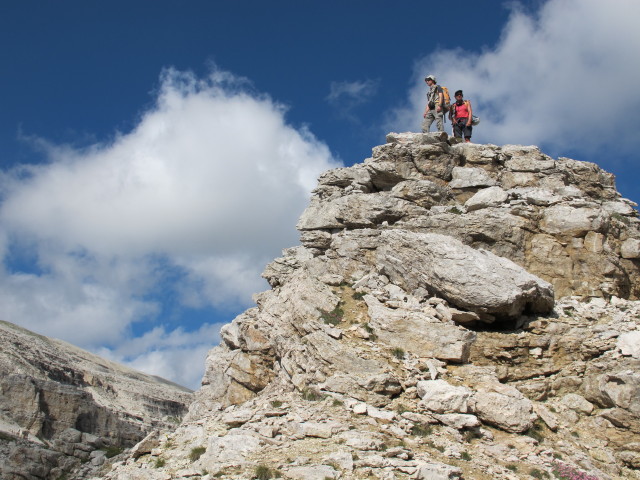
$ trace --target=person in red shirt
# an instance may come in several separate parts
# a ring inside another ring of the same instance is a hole
[[[461,89],[455,92],[456,101],[452,106],[449,114],[452,121],[454,136],[461,139],[464,135],[465,142],[470,142],[472,134],[472,117],[473,119],[471,102],[463,99],[463,93]]]

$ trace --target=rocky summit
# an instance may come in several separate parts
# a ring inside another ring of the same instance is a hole
[[[531,146],[459,144],[445,134],[392,133],[363,163],[326,172],[320,178],[309,205],[297,224],[301,245],[287,249],[263,271],[272,289],[254,296],[256,305],[221,329],[222,343],[210,351],[202,384],[182,424],[175,431],[157,430],[94,476],[111,480],[228,479],[427,479],[432,480],[561,478],[602,479],[640,478],[640,230],[635,205],[615,191],[614,177],[594,164],[563,158],[553,159]]]
[[[155,429],[174,429],[186,412],[193,395],[189,390],[156,377],[149,376],[101,358],[64,342],[42,336],[6,322],[0,322],[0,479],[5,480],[19,480],[87,478],[110,457],[134,445]]]

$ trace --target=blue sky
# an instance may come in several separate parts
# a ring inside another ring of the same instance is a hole
[[[553,0],[530,2],[445,2],[434,17],[434,4],[421,1],[168,1],[160,0],[111,2],[7,0],[0,5],[0,288],[0,318],[192,387],[199,383],[207,350],[219,342],[218,328],[252,304],[251,295],[268,287],[259,276],[265,264],[299,241],[294,227],[318,175],[325,169],[362,162],[389,131],[419,131],[425,93],[424,75],[433,74],[452,91],[462,88],[482,120],[473,135],[477,143],[540,145],[546,154],[594,162],[616,174],[618,188],[626,198],[640,201],[638,154],[640,142],[633,120],[640,103],[640,63],[633,56],[640,48],[635,19],[640,18],[640,1]]]

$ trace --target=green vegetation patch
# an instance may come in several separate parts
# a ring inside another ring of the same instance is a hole
[[[105,451],[105,455],[107,458],[111,458],[116,456],[122,453],[124,450],[122,447],[118,446],[109,446]]]
[[[344,311],[338,304],[334,309],[334,310],[330,312],[322,311],[321,316],[325,324],[329,324],[335,326],[339,324],[342,320],[344,316]]]
[[[362,300],[366,294],[367,293],[363,292],[356,291],[352,294],[352,298],[355,300]]]
[[[396,347],[391,352],[394,357],[400,360],[404,359],[405,355],[405,351],[402,348]]]
[[[529,475],[537,479],[549,478],[549,474],[536,468],[532,468],[529,472]]]
[[[258,480],[268,480],[274,478],[274,474],[270,468],[266,466],[262,465],[258,465],[255,470],[254,474],[254,478]]]
[[[415,424],[411,429],[411,431],[412,435],[424,437],[431,435],[433,432],[433,428],[431,425],[427,424]]]
[[[525,434],[530,437],[541,443],[544,441],[544,435],[543,437],[544,429],[542,423],[538,419],[533,425],[533,426],[526,431]]]
[[[477,429],[470,429],[463,432],[463,438],[466,443],[468,443],[472,442],[472,440],[476,439],[480,439],[483,437],[479,430]]]
[[[197,461],[206,451],[206,447],[202,446],[198,447],[193,447],[189,455],[190,460],[193,462]]]
[[[320,401],[322,400],[327,396],[313,389],[309,388],[302,391],[302,397],[304,400],[311,401]]]

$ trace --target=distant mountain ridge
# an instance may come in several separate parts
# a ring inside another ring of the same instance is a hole
[[[192,393],[187,389],[160,378],[145,374],[104,359],[65,342],[39,335],[7,322],[0,321],[0,429],[11,441],[0,450],[4,460],[0,468],[0,478],[57,478],[90,458],[91,452],[102,452],[106,447],[123,448],[134,445],[153,428],[170,428],[180,421],[192,399]]]

